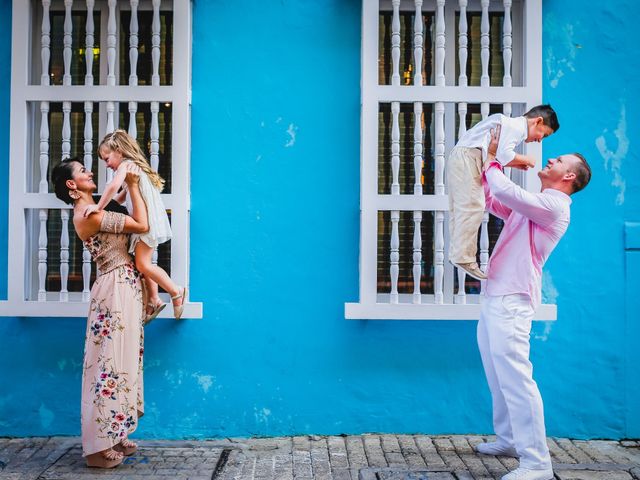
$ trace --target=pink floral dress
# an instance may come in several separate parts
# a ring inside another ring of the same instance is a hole
[[[82,442],[84,456],[111,448],[137,429],[138,420],[143,414],[143,335],[144,301],[141,277],[128,253],[129,235],[122,233],[126,215],[106,211],[103,216],[100,231],[84,242],[97,266],[100,273],[91,290],[89,313],[86,332],[83,368],[81,410]]]

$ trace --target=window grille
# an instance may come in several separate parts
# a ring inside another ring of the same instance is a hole
[[[77,157],[93,174],[100,194],[113,175],[97,157],[96,148],[102,137],[116,128],[126,129],[138,142],[152,165],[166,181],[163,197],[174,235],[154,253],[154,260],[167,271],[178,284],[188,285],[189,226],[191,6],[186,0],[14,0],[12,14],[12,76],[10,170],[9,265],[8,300],[0,303],[0,314],[22,316],[86,316],[90,289],[96,275],[96,269],[73,228],[71,208],[54,197],[51,176],[52,168],[64,158]],[[187,303],[185,315],[193,318],[202,317],[201,303]]]
[[[537,0],[363,0],[362,26],[361,192],[360,302],[345,304],[345,318],[382,319],[477,319],[484,285],[452,267],[448,260],[448,206],[445,160],[460,134],[493,112],[515,117],[541,102],[541,2]],[[479,234],[479,264],[485,268],[503,223],[486,212]],[[508,171],[515,182],[532,191],[539,191],[539,182],[534,172]],[[537,312],[538,319],[555,319],[555,305],[543,305]],[[541,161],[541,146],[529,144],[525,149]]]

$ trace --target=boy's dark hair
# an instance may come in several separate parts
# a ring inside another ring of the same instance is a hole
[[[556,133],[560,127],[557,117],[556,113],[553,109],[548,103],[544,105],[539,105],[532,108],[524,114],[524,117],[531,118],[542,117],[544,125],[550,127]]]
[[[592,172],[590,167],[587,162],[585,157],[581,154],[576,152],[571,155],[573,155],[580,159],[580,161],[574,171],[576,175],[573,184],[573,193],[578,192],[587,186],[590,181]]]

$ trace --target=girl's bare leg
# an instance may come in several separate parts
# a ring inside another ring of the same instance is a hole
[[[175,284],[163,269],[152,263],[152,259],[153,249],[142,241],[140,241],[136,244],[135,251],[135,257],[136,267],[145,277],[149,283],[147,283],[150,289],[150,299],[154,299],[154,291],[151,289],[155,288],[155,297],[158,297],[158,284],[173,297],[179,295],[183,290]],[[179,298],[173,302],[180,305],[185,299]],[[152,287],[151,283],[156,283]]]
[[[159,297],[158,284],[146,275],[144,279],[148,294],[148,302],[154,306],[162,302]]]

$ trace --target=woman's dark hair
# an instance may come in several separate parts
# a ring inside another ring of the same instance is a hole
[[[69,195],[69,189],[66,184],[66,181],[73,179],[73,163],[80,163],[77,158],[70,158],[62,161],[52,169],[52,178],[54,186],[54,191],[57,198],[68,204],[73,204],[74,200]]]
[[[532,108],[527,112],[523,115],[527,118],[531,118],[542,117],[544,125],[548,126],[552,129],[554,133],[557,132],[560,127],[556,112],[553,109],[548,103],[544,105],[539,105]]]

